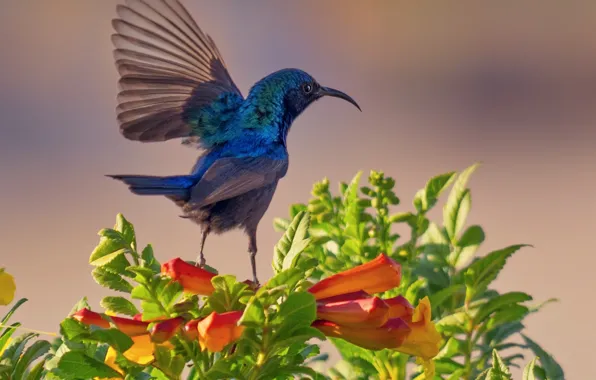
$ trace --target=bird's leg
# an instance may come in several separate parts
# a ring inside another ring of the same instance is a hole
[[[256,231],[248,231],[249,239],[249,246],[248,250],[250,257],[253,277],[253,281],[258,287],[259,283],[257,276],[256,263],[257,246],[256,237]]]
[[[202,229],[202,234],[200,252],[199,256],[196,261],[196,266],[203,267],[205,266],[206,262],[206,260],[204,256],[204,252],[203,252],[206,239],[208,234],[209,234],[210,230],[208,227],[206,227]]]

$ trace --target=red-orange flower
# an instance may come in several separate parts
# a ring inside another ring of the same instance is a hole
[[[382,326],[387,322],[389,307],[384,301],[377,297],[363,297],[352,299],[345,297],[341,300],[341,297],[336,296],[317,302],[317,318],[325,320],[346,326],[364,327],[373,328]],[[360,293],[351,293],[357,297]],[[340,299],[339,301],[334,301],[334,299]]]
[[[115,327],[127,335],[131,336],[136,336],[146,334],[149,324],[148,322],[143,322],[138,320],[114,316],[109,316],[91,311],[91,310],[85,308],[78,311],[72,315],[73,318],[87,325],[93,325],[104,328],[109,328],[110,326],[109,320],[111,320]]]
[[[161,272],[170,276],[175,281],[179,282],[185,291],[193,294],[204,295],[209,295],[215,290],[210,280],[217,275],[216,274],[190,264],[184,261],[179,258],[175,258],[163,264],[162,263]]]
[[[399,295],[392,298],[382,300],[389,306],[389,318],[402,318],[410,316],[413,314],[414,308],[407,300],[404,296]]]
[[[428,361],[439,353],[441,337],[431,319],[431,306],[428,297],[424,297],[415,309],[412,315],[404,318],[405,321],[412,331],[400,347],[395,350],[411,355],[416,356]]]
[[[398,286],[401,280],[401,266],[396,262],[384,254],[380,254],[378,257],[369,262],[331,276],[323,280],[312,286],[309,290],[315,297],[318,300],[343,294],[361,291],[371,294],[385,291]]]
[[[242,334],[245,326],[239,326],[238,322],[242,316],[243,311],[233,311],[220,314],[214,312],[199,322],[197,327],[199,338],[199,342],[202,349],[206,349],[212,352],[218,352],[222,351],[224,347],[238,339]]]
[[[388,320],[382,327],[372,328],[365,328],[341,325],[329,321],[319,320],[315,321],[312,326],[318,329],[327,336],[340,338],[364,348],[372,350],[379,350],[387,348],[397,348],[402,344],[411,330],[405,322],[399,318]]]
[[[161,343],[167,341],[179,331],[185,320],[181,317],[177,317],[155,323],[152,327],[150,332],[151,336],[151,340],[154,342]]]
[[[183,332],[184,336],[189,340],[194,340],[198,338],[198,325],[201,320],[202,319],[196,319],[188,322],[184,325]]]

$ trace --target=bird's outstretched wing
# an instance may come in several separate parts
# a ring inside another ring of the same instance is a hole
[[[183,5],[177,0],[126,0],[126,5],[117,5],[118,18],[112,21],[116,33],[112,38],[117,69],[120,75],[117,113],[121,132],[128,139],[146,142],[162,141],[174,138],[194,136],[201,138],[200,133],[193,132],[198,121],[195,114],[193,121],[189,116],[189,110],[196,111],[218,99],[223,93],[230,98],[221,103],[228,107],[236,107],[242,100],[242,96],[227,70],[224,61],[213,40],[200,29]]]
[[[244,158],[223,158],[214,162],[191,191],[190,202],[199,207],[235,197],[255,189],[274,183],[286,174],[288,166],[288,159],[274,159],[266,157],[246,157]]]

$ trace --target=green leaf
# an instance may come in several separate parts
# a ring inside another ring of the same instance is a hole
[[[113,347],[120,352],[124,352],[130,348],[133,344],[132,339],[127,335],[114,327],[109,329],[97,329],[91,332],[90,337],[91,340],[102,343],[105,343]]]
[[[28,341],[38,336],[38,334],[30,333],[25,333],[12,340],[0,357],[1,361],[7,358],[9,363],[16,363],[19,358],[23,352]]]
[[[138,309],[136,307],[133,303],[126,299],[122,297],[110,296],[106,296],[101,300],[100,304],[106,311],[110,311],[114,313],[126,315],[133,316],[139,313]]]
[[[68,315],[70,316],[77,312],[78,311],[85,308],[90,309],[91,309],[90,305],[89,305],[87,297],[83,297],[75,304]]]
[[[523,380],[535,380],[534,371],[534,370],[536,363],[537,358],[536,357],[529,363],[528,363],[524,369],[523,374]]]
[[[122,236],[126,243],[131,246],[134,251],[136,248],[136,238],[135,234],[134,227],[131,223],[126,220],[123,215],[119,213],[117,216],[117,220],[114,229],[115,230],[121,233]]]
[[[407,223],[413,220],[416,217],[410,212],[402,212],[390,216],[389,219],[389,223],[402,223],[406,222]]]
[[[174,351],[162,346],[156,345],[155,352],[155,356],[156,362],[155,366],[159,368],[168,378],[175,379],[179,379],[185,365],[185,359],[181,356],[176,354]]]
[[[498,311],[488,320],[487,325],[487,330],[491,330],[497,326],[507,323],[515,322],[520,321],[529,313],[529,309],[527,307],[517,304],[512,304],[506,308]]]
[[[0,322],[1,325],[6,325],[11,317],[21,305],[28,301],[28,299],[24,298],[22,298],[17,301],[5,315]]]
[[[534,353],[539,359],[548,379],[549,380],[562,380],[565,378],[563,369],[550,354],[543,349],[534,341],[525,335],[523,333],[522,336],[525,341],[527,345]]]
[[[447,200],[443,208],[443,215],[444,225],[448,235],[453,242],[455,240],[464,224],[470,207],[471,200],[469,190],[467,190],[467,183],[471,175],[480,164],[474,164],[466,169],[457,177]]]
[[[110,289],[122,292],[129,293],[131,292],[133,288],[131,284],[127,281],[123,279],[121,275],[109,271],[102,267],[97,267],[92,271],[92,275],[95,281],[100,285]]]
[[[461,247],[479,246],[480,244],[484,242],[485,238],[485,234],[481,226],[473,225],[468,228],[462,235],[458,240],[457,245]]]
[[[153,301],[153,296],[147,289],[144,285],[138,285],[132,289],[131,294],[131,298],[136,299],[147,301]]]
[[[511,378],[511,374],[509,370],[499,355],[497,350],[493,350],[492,355],[493,361],[493,365],[492,369],[496,372],[500,372],[501,373],[509,379]]]
[[[296,256],[302,252],[307,247],[310,242],[308,238],[308,231],[310,224],[310,215],[306,212],[303,211],[298,213],[274,249],[274,256],[272,266],[275,273],[278,273],[287,268],[297,259]],[[292,257],[285,263],[286,267],[284,269],[284,261],[289,254]]]
[[[310,326],[316,318],[316,302],[313,294],[305,292],[299,292],[295,293],[291,293],[287,298],[285,302],[281,305],[276,319],[279,322],[297,327],[306,326]]]
[[[455,177],[456,172],[451,172],[439,175],[432,178],[427,182],[425,189],[425,196],[423,199],[422,206],[424,210],[428,210],[434,206],[438,198],[443,191],[451,184]]]
[[[23,354],[19,359],[17,363],[13,372],[13,379],[20,379],[24,378],[24,374],[27,369],[35,360],[49,352],[51,346],[50,343],[44,340],[38,340],[31,345]]]
[[[284,218],[274,218],[273,224],[275,232],[284,232],[288,229],[290,225],[290,221]]]
[[[155,273],[159,273],[161,268],[160,264],[157,260],[154,255],[154,252],[151,244],[148,244],[143,250],[141,254],[141,257],[143,261],[143,266],[150,269]]]
[[[59,369],[79,379],[90,379],[95,377],[104,378],[120,377],[120,374],[116,371],[102,362],[87,356],[81,352],[74,351],[70,351],[63,354],[58,364],[58,369]]]
[[[119,252],[128,248],[130,248],[126,246],[128,245],[124,239],[121,234],[116,231],[103,229],[99,234],[103,235],[100,239],[99,243],[94,250],[91,255],[89,259],[89,263],[93,265],[99,265],[101,259],[106,256],[111,255],[116,252]],[[108,261],[113,260],[114,256],[112,258],[106,260]],[[113,231],[113,233],[109,233],[105,231]],[[104,236],[106,235],[110,237]]]
[[[464,352],[464,348],[465,342],[460,341],[452,336],[441,349],[435,358],[436,359],[443,359],[443,358],[447,359],[459,355]]]
[[[239,323],[243,325],[257,327],[263,326],[265,322],[265,314],[263,306],[260,302],[256,295],[250,298],[245,310]]]
[[[44,371],[45,361],[46,360],[41,360],[28,371],[25,378],[27,380],[42,380],[42,376]]]
[[[474,323],[478,324],[482,322],[487,318],[494,312],[502,308],[506,309],[512,304],[516,304],[532,300],[531,296],[525,293],[521,292],[510,292],[498,296],[492,299],[480,307],[477,313],[474,318]]]
[[[464,273],[467,291],[466,298],[466,302],[470,302],[477,295],[483,293],[488,286],[498,275],[503,268],[506,262],[506,260],[522,247],[527,246],[522,244],[523,245],[515,245],[496,251],[490,253],[484,257],[470,264],[464,271]]]

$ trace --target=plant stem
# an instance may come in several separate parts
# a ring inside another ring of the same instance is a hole
[[[179,341],[182,346],[185,350],[191,359],[193,363],[194,369],[198,372],[200,380],[201,379],[205,377],[203,370],[200,366],[199,363],[194,355],[192,350],[186,341],[185,342],[183,338],[180,338]]]

